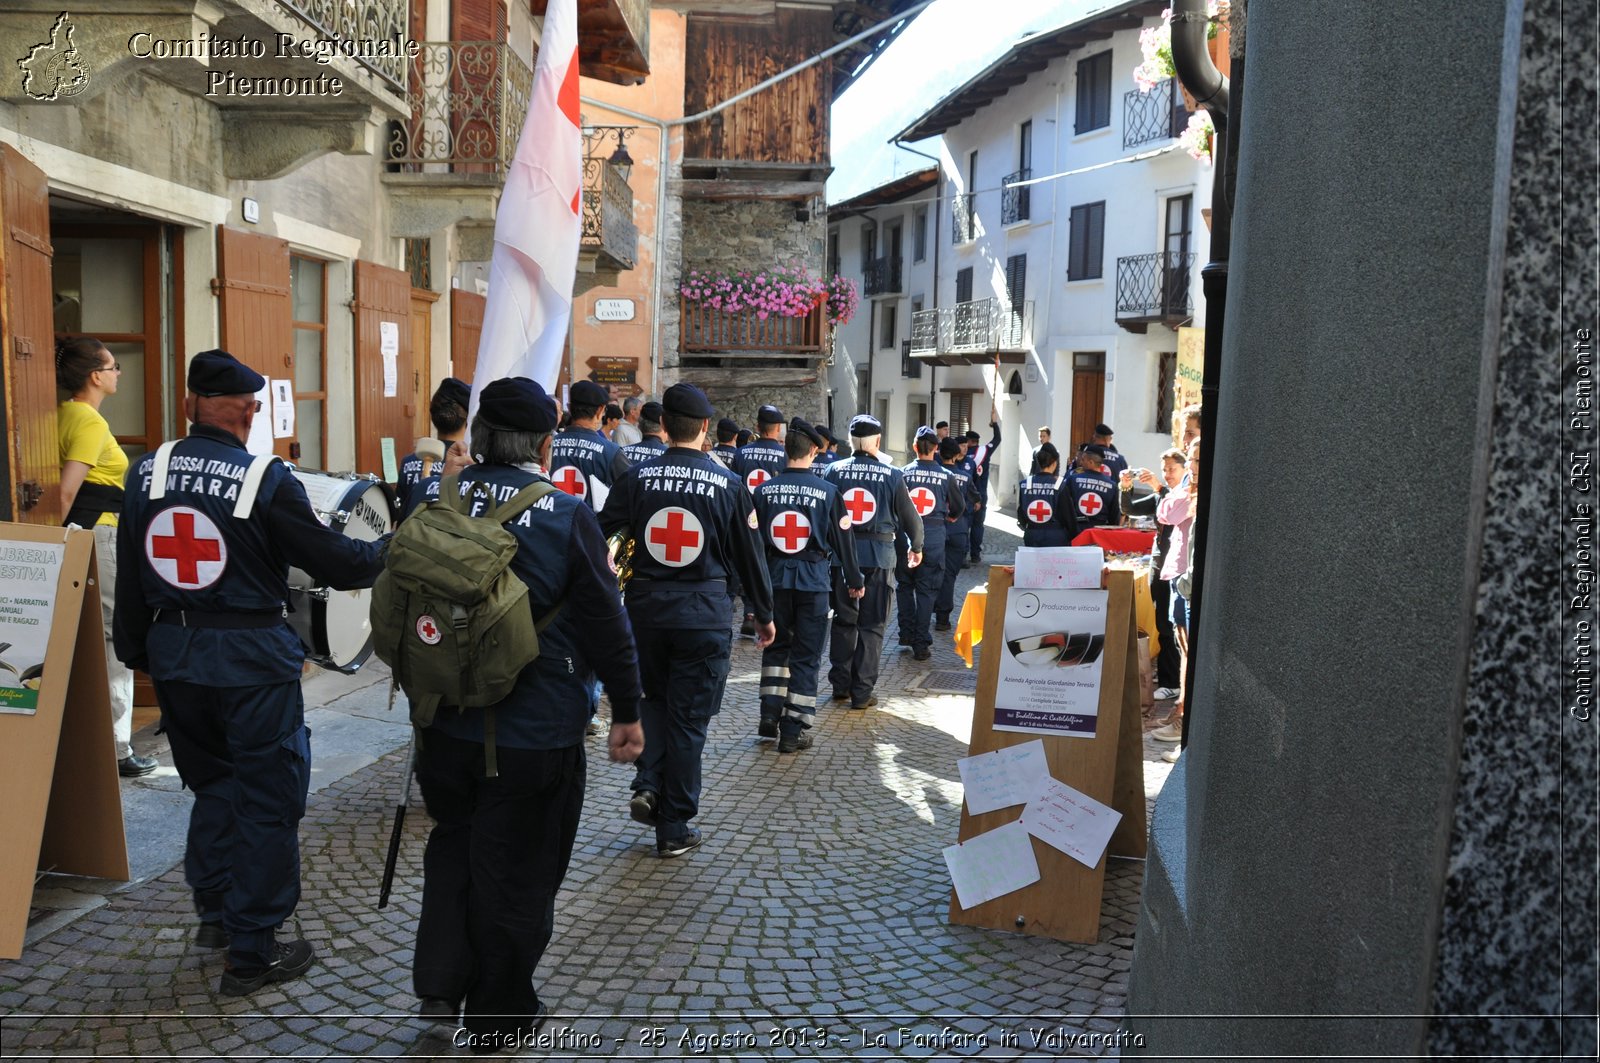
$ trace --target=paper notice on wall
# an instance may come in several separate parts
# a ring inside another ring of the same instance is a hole
[[[246,442],[246,449],[253,455],[265,455],[273,453],[273,419],[271,415],[272,391],[273,379],[267,378],[264,387],[254,395],[260,407],[255,413]]]
[[[388,483],[398,483],[399,480],[395,441],[392,437],[384,437],[379,440],[383,479]]]
[[[66,547],[61,544],[9,540],[0,542],[0,713],[30,715],[36,713]]]
[[[960,906],[967,909],[1023,888],[1040,880],[1040,875],[1030,836],[1019,822],[1013,822],[942,850]]]
[[[1092,589],[1100,587],[1105,558],[1101,547],[1021,547],[1016,550],[1014,587],[1025,589]]]
[[[1024,590],[1013,588],[1006,597],[1003,640],[995,699],[994,730],[1093,738],[1096,732],[1105,638],[1108,594],[1105,590]]]
[[[1049,778],[1049,769],[1042,740],[1035,740],[991,752],[958,759],[957,764],[964,790],[967,809],[972,814],[977,815],[1028,802],[1038,795]]]
[[[1027,832],[1091,868],[1099,864],[1111,837],[1121,819],[1121,813],[1052,778],[1046,780],[1043,790],[1026,805],[1019,822]]]
[[[274,438],[292,438],[295,433],[295,409],[292,385],[292,381],[287,379],[274,379],[271,383],[272,402],[271,407],[273,434]]]
[[[387,321],[380,321],[379,325],[383,380],[383,397],[396,397],[398,390],[399,326],[397,322]]]

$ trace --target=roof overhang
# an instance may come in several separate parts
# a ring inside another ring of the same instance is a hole
[[[893,178],[880,185],[841,202],[828,205],[828,217],[831,222],[864,213],[873,208],[890,204],[935,187],[938,180],[938,168],[930,167]]]

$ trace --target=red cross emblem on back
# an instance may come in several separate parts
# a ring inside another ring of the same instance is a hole
[[[586,497],[587,491],[586,479],[582,471],[575,466],[565,466],[555,471],[552,476],[552,480],[557,487],[566,494],[582,498]]]
[[[771,479],[771,473],[766,469],[762,467],[757,467],[747,474],[746,481],[747,487],[752,491]]]
[[[1093,492],[1086,492],[1077,500],[1077,505],[1081,513],[1087,516],[1092,517],[1099,513],[1104,506],[1104,504],[1099,495]]]
[[[925,517],[933,512],[936,502],[936,497],[930,489],[921,485],[913,489],[908,493],[919,516]]]
[[[872,520],[876,513],[876,501],[874,495],[867,489],[856,487],[845,492],[843,496],[843,504],[854,524],[863,524]]]
[[[793,511],[785,511],[772,524],[770,532],[773,541],[779,550],[790,555],[796,554],[803,550],[811,537],[811,525],[809,519],[803,514]]]
[[[1042,524],[1048,522],[1053,514],[1053,507],[1047,502],[1041,499],[1033,502],[1027,507],[1027,515],[1033,523]]]
[[[146,534],[146,555],[152,569],[166,582],[181,589],[189,590],[207,588],[221,578],[226,566],[228,548],[219,530],[209,517],[193,508],[179,506],[164,510],[153,517]]]
[[[647,550],[656,561],[669,567],[678,568],[692,564],[703,552],[705,541],[703,526],[693,513],[678,507],[668,507],[653,514],[647,522],[645,540]]]

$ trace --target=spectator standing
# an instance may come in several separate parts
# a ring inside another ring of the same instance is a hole
[[[621,406],[615,403],[608,403],[602,415],[601,434],[614,441],[617,427],[622,423],[622,411]]]
[[[1171,586],[1169,613],[1175,642],[1179,649],[1179,693],[1172,712],[1164,726],[1151,733],[1153,738],[1166,742],[1179,742],[1182,736],[1181,719],[1185,711],[1187,662],[1189,653],[1188,634],[1188,599],[1179,591],[1176,581],[1188,571],[1191,558],[1193,525],[1197,507],[1200,441],[1196,440],[1190,443],[1186,456],[1186,471],[1182,479],[1158,504],[1156,516],[1159,523],[1172,527],[1171,542],[1160,574]]]
[[[662,425],[663,409],[660,403],[652,401],[643,404],[640,413],[639,426],[642,436],[640,442],[623,447],[624,456],[632,466],[659,455],[669,448]]]
[[[1171,621],[1170,582],[1161,576],[1170,550],[1173,526],[1158,522],[1156,537],[1152,544],[1150,578],[1152,596],[1156,617],[1159,646],[1154,664],[1156,687],[1154,694],[1156,701],[1178,698],[1181,682],[1181,658]],[[1126,470],[1120,479],[1123,513],[1136,516],[1155,516],[1162,500],[1181,483],[1186,467],[1186,457],[1180,449],[1172,448],[1162,454],[1162,470],[1159,478],[1148,469]],[[1138,497],[1133,497],[1133,483],[1140,483],[1151,489],[1151,493]]]
[[[1048,426],[1041,426],[1037,432],[1039,446],[1034,449],[1030,469],[1030,475],[1040,472],[1039,457],[1039,447],[1052,442],[1052,432]]]
[[[610,438],[619,446],[625,446],[640,442],[643,437],[642,431],[639,426],[644,399],[639,396],[630,396],[622,402],[622,419]]]

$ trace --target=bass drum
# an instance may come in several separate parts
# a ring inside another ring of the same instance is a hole
[[[290,567],[290,623],[299,636],[309,660],[322,667],[349,675],[358,671],[372,653],[369,589],[337,590],[322,585],[301,569]],[[337,532],[361,541],[375,541],[394,528],[393,501],[385,485],[374,477],[294,468],[291,472],[304,488],[320,522]]]

